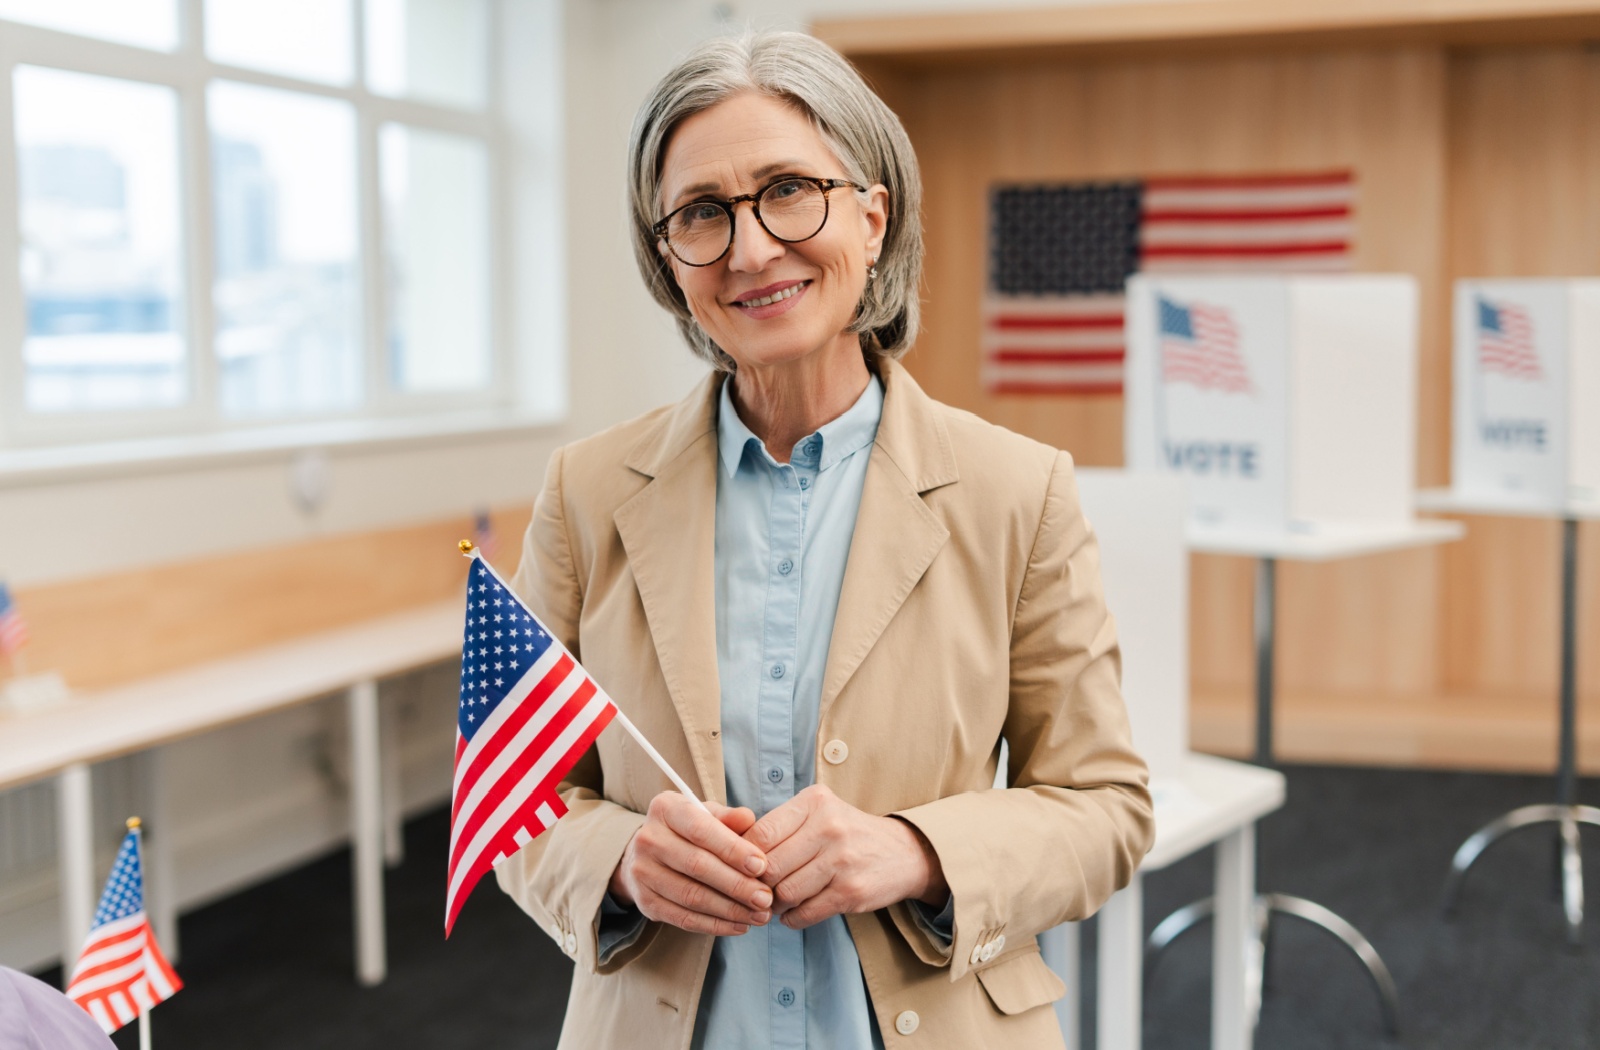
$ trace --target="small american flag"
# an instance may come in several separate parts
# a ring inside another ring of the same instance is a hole
[[[21,649],[28,639],[28,634],[26,624],[16,607],[5,584],[0,582],[0,653],[12,654]]]
[[[1485,373],[1492,372],[1523,380],[1540,380],[1542,372],[1533,340],[1533,327],[1530,315],[1522,308],[1506,304],[1495,304],[1479,296],[1477,300],[1477,334],[1480,369]]]
[[[1292,272],[1349,270],[1353,256],[1355,183],[1351,171],[1300,174],[1155,178],[1125,182],[999,187],[991,194],[990,277],[983,310],[983,378],[987,391],[998,394],[1121,394],[1124,368],[1124,286],[1135,272]]]
[[[618,711],[611,700],[475,550],[468,585],[454,777],[445,929],[447,938],[467,896],[485,873],[556,822],[567,811],[556,788]]]
[[[91,930],[64,993],[88,1011],[106,1033],[114,1032],[183,987],[158,945],[144,910],[139,829],[133,827],[124,837],[92,922]]]
[[[1199,303],[1183,305],[1162,295],[1158,303],[1158,323],[1163,381],[1167,383],[1188,383],[1200,388],[1247,394],[1252,388],[1245,360],[1240,351],[1238,329],[1227,309]]]

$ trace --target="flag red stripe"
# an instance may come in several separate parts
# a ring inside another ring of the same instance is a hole
[[[1354,180],[1350,171],[1331,172],[1295,174],[1268,174],[1229,176],[1194,175],[1149,178],[1142,180],[1145,190],[1206,189],[1234,189],[1348,185]]]
[[[1007,315],[995,317],[989,322],[992,327],[1012,330],[1110,328],[1121,329],[1124,325],[1123,314],[1095,315],[1068,315]]]
[[[580,670],[583,681],[552,718],[500,776],[471,812],[467,814],[449,861],[449,870],[453,872],[459,867],[464,853],[482,826],[537,762],[558,735],[569,726],[584,706],[597,693],[597,685]],[[571,767],[559,767],[562,774]],[[452,818],[452,831],[458,822]],[[570,657],[565,657],[564,662],[570,663]]]
[[[1274,256],[1295,256],[1343,253],[1349,251],[1348,241],[1330,241],[1287,244],[1188,244],[1149,246],[1141,247],[1141,256],[1147,258],[1167,258],[1179,256],[1213,257],[1224,256],[1244,256],[1251,257]]]
[[[511,740],[537,711],[539,707],[560,685],[574,668],[574,662],[569,654],[564,653],[557,662],[493,732],[493,736],[478,749],[453,798],[452,807],[452,825],[460,813],[461,807],[480,777],[501,751],[495,740]],[[501,704],[512,703],[511,697],[506,697]]]
[[[990,360],[1005,363],[1042,363],[1065,362],[1089,363],[1102,362],[1122,362],[1125,358],[1125,350],[1030,350],[1005,349],[991,352]]]
[[[1184,222],[1188,223],[1229,222],[1252,223],[1349,217],[1353,210],[1347,205],[1331,205],[1318,207],[1233,209],[1229,210],[1195,210],[1187,209],[1153,210],[1143,213],[1145,225],[1161,222]]]
[[[990,388],[991,393],[1001,395],[1081,395],[1089,396],[1119,395],[1124,391],[1121,382],[1086,383],[1062,383],[1016,382],[996,382]]]

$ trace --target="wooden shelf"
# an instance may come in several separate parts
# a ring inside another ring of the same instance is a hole
[[[1600,40],[1600,0],[1178,0],[1158,3],[1129,2],[1099,5],[818,20],[812,32],[854,60],[902,66],[923,66],[1065,56],[1114,57],[1185,50],[1433,44],[1472,47]]]

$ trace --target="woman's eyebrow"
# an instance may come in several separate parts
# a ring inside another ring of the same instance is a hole
[[[758,183],[772,175],[781,172],[797,172],[809,167],[803,161],[787,159],[765,164],[751,172],[751,178]],[[722,192],[722,185],[718,182],[701,182],[685,188],[677,193],[673,199],[675,203],[694,197]]]

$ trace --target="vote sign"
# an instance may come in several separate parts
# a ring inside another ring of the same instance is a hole
[[[1600,504],[1600,350],[1600,280],[1518,280],[1460,280],[1455,289],[1454,320],[1453,488],[1465,495],[1558,511],[1571,504]]]
[[[1415,438],[1416,290],[1411,278],[1396,276],[1136,276],[1129,280],[1127,297],[1126,456],[1130,468],[1181,474],[1191,479],[1192,513],[1200,523],[1277,531],[1340,524],[1386,524],[1411,520]]]

